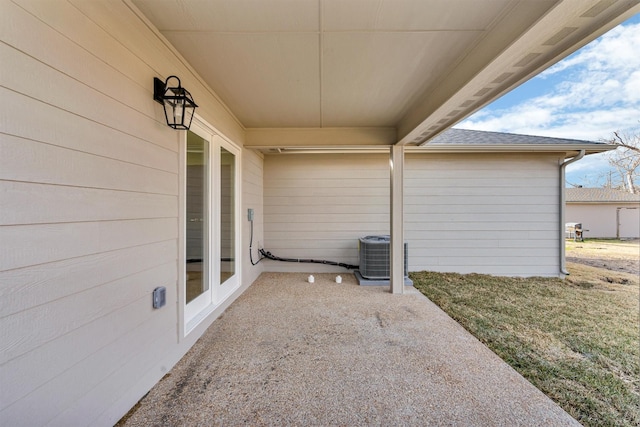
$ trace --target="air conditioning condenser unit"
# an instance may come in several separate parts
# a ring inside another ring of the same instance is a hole
[[[375,235],[373,236],[367,236],[359,239],[359,269],[356,275],[361,284],[386,284],[390,279],[390,235]],[[405,241],[404,246],[404,272],[405,284],[412,285],[412,283],[408,277],[408,245]],[[376,283],[362,283],[367,281]],[[362,277],[362,281],[358,276]]]

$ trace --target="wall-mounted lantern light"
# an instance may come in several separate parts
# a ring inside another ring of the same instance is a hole
[[[169,76],[165,82],[157,78],[154,78],[154,100],[163,104],[167,125],[175,129],[186,130],[190,128],[194,113],[197,106],[188,90],[181,87],[180,79],[176,76]],[[169,80],[177,79],[177,87],[169,87]]]

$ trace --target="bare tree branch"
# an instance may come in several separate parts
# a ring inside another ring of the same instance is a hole
[[[626,137],[628,136],[622,137],[617,131],[613,133],[615,136],[609,142],[609,143],[640,153],[640,145],[638,142],[640,135],[635,135],[631,137]]]
[[[635,183],[638,176],[638,169],[640,169],[640,133],[629,135],[618,132],[614,132],[614,136],[607,142],[616,146],[616,150],[610,152],[608,158],[609,164],[617,170],[620,175],[620,179],[615,185],[616,187],[620,187],[631,193],[635,193],[639,191]],[[612,183],[609,185],[615,186]]]

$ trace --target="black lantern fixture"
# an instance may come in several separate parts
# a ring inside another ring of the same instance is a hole
[[[173,75],[167,78],[165,82],[157,78],[154,78],[154,100],[163,104],[167,125],[174,129],[183,130],[187,130],[190,128],[194,113],[197,106],[188,90],[184,89],[181,85],[180,79],[177,76]],[[172,79],[177,80],[177,87],[170,87],[168,81]]]

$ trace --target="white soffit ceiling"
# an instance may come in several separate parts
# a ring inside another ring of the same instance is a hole
[[[401,143],[418,143],[436,134],[533,74],[576,48],[580,41],[619,22],[619,16],[639,2],[617,0],[260,0],[132,0],[134,5],[149,19],[229,107],[246,128],[396,127]],[[570,45],[561,49],[553,46],[572,37]],[[539,47],[554,35],[559,39],[552,45]],[[483,73],[492,72],[489,83]]]

